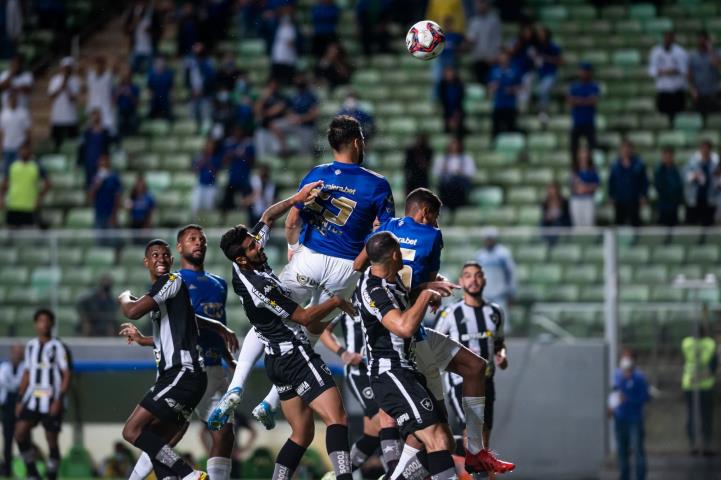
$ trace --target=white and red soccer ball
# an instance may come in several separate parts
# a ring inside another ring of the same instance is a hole
[[[430,60],[436,57],[443,51],[445,44],[445,34],[438,24],[430,20],[423,20],[413,25],[408,32],[406,36],[406,45],[410,54],[419,59],[425,61]]]

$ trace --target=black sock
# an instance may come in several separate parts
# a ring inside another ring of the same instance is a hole
[[[379,437],[363,434],[355,443],[351,448],[351,460],[354,470],[361,467],[365,462],[378,448],[380,444]]]
[[[156,479],[161,480],[168,478],[177,478],[175,474],[171,469],[160,462],[156,460],[151,460]]]
[[[332,424],[327,427],[326,436],[326,448],[335,472],[337,480],[352,480],[352,471],[349,448],[348,426],[339,424]]]
[[[273,480],[282,479],[291,479],[307,448],[303,447],[288,439],[280,451],[276,459],[274,472],[273,475]]]
[[[429,470],[428,455],[425,449],[421,449],[416,455],[416,456],[423,467],[424,469]]]
[[[29,478],[34,478],[39,479],[40,477],[39,473],[37,469],[36,460],[36,453],[34,449],[30,440],[27,440],[23,442],[18,442],[18,448],[25,464],[26,468],[26,476]]]
[[[431,475],[431,480],[448,480],[457,478],[454,464],[451,456],[448,451],[438,451],[436,452],[428,453],[427,456],[429,468],[428,469]]]
[[[47,463],[46,474],[48,480],[56,480],[58,473],[60,461],[60,453],[58,447],[54,447],[49,449],[49,454]]]
[[[392,473],[397,465],[401,455],[402,443],[400,439],[400,433],[398,429],[394,427],[389,428],[383,428],[380,432],[380,442],[382,457],[387,471]]]
[[[134,446],[142,450],[149,455],[152,461],[156,460],[170,469],[175,474],[182,478],[192,473],[193,469],[168,445],[156,434],[146,427],[134,442]]]

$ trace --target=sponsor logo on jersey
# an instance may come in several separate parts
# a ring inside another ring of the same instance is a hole
[[[406,244],[414,246],[416,246],[418,241],[417,239],[413,239],[408,237],[399,237],[398,239],[399,243]]]
[[[403,424],[410,420],[410,415],[407,413],[403,413],[403,414],[399,416],[396,420],[396,422],[400,428]]]
[[[279,394],[284,393],[292,389],[292,386],[290,385],[282,385],[277,387],[277,390]]]
[[[434,405],[430,398],[426,397],[420,401],[420,405],[425,409],[428,411],[433,411],[434,407]]]
[[[339,191],[337,192],[353,195],[356,193],[357,189],[346,187],[348,186],[343,186],[332,184],[327,184],[323,186],[322,190],[325,191]]]
[[[310,389],[310,385],[305,381],[299,385],[296,389],[296,393],[300,396],[301,396],[306,393]]]

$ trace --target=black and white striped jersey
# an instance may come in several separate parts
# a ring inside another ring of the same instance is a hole
[[[399,276],[394,284],[372,274],[369,267],[362,275],[359,280],[353,296],[353,302],[361,317],[366,347],[366,354],[370,374],[375,376],[392,369],[402,368],[415,370],[415,337],[406,339],[398,336],[389,331],[382,323],[382,318],[389,312],[395,309],[403,311],[409,307],[409,293]]]
[[[44,414],[49,413],[52,402],[61,397],[62,373],[69,370],[68,352],[65,345],[58,338],[52,338],[44,343],[36,338],[26,344],[24,362],[29,382],[22,399],[25,408]]]
[[[473,307],[468,305],[462,300],[443,309],[436,318],[435,330],[461,343],[472,351],[488,361],[486,371],[487,376],[493,376],[495,369],[494,354],[505,346],[504,329],[505,314],[500,306],[494,303],[485,302],[479,307]],[[451,373],[452,384],[458,384],[462,382],[462,377]]]
[[[362,326],[362,322],[360,316],[351,316],[344,312],[333,319],[331,323],[335,326],[337,324],[341,324],[342,334],[346,350],[350,352],[357,353],[365,357],[366,353],[365,342]],[[351,373],[356,374],[360,373],[367,374],[367,367],[364,361],[358,365],[348,365],[347,368]]]
[[[151,312],[150,317],[152,322],[156,361],[159,374],[174,368],[184,367],[192,371],[203,371],[203,366],[197,342],[199,333],[195,314],[187,287],[178,273],[170,273],[160,276],[147,294],[157,303],[157,308]]]

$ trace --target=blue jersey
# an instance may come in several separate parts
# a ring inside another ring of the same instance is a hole
[[[225,309],[227,297],[227,284],[222,278],[207,272],[183,269],[179,272],[189,291],[192,306],[196,314],[227,324]],[[226,348],[223,339],[216,333],[201,328],[197,342],[206,366],[220,365]]]
[[[411,290],[416,288],[423,283],[436,280],[429,275],[439,272],[440,266],[440,258],[443,245],[442,234],[439,228],[428,225],[418,223],[410,217],[392,218],[381,224],[375,232],[388,231],[397,236],[400,244],[403,259],[404,267],[399,273],[403,282]],[[425,328],[421,325],[416,335],[416,341],[421,341],[426,338]]]
[[[364,247],[365,239],[371,231],[376,217],[382,223],[394,216],[395,209],[390,185],[385,177],[355,164],[335,162],[314,167],[300,183],[300,188],[309,183],[322,180],[324,185],[320,194],[310,206],[296,205],[301,211],[301,217],[304,222],[300,236],[300,243],[317,252],[330,256],[350,260],[354,260]]]

